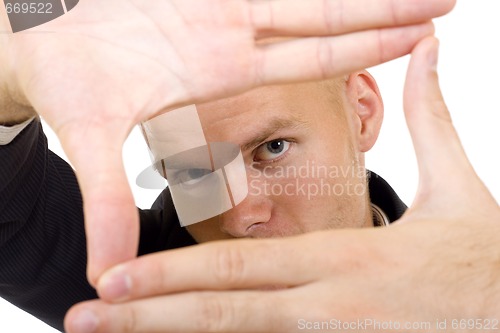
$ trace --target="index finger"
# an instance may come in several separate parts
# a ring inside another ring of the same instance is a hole
[[[257,38],[272,36],[317,36],[336,35],[365,30],[417,24],[444,15],[454,7],[456,0],[382,0],[375,1],[369,0],[280,0],[274,1],[251,1],[250,15]]]
[[[115,267],[104,274],[99,281],[97,287],[100,297],[107,301],[121,301],[191,290],[220,290],[258,288],[281,288],[302,285],[315,281],[329,270],[349,266],[349,262],[338,265],[339,261],[354,260],[360,256],[329,256],[325,257],[325,253],[334,253],[342,251],[363,251],[355,245],[360,243],[358,238],[363,231],[352,233],[346,230],[331,232],[313,233],[295,237],[277,239],[241,240],[216,242],[144,256]],[[145,274],[148,276],[147,283],[143,283]],[[324,265],[327,261],[332,265]]]

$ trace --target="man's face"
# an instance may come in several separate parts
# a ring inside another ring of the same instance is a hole
[[[272,237],[293,235],[323,229],[371,226],[372,222],[364,169],[362,128],[364,124],[358,114],[359,100],[348,91],[349,84],[342,79],[336,84],[312,83],[282,86],[263,87],[239,96],[197,106],[207,142],[230,142],[238,144],[241,148],[246,167],[249,195],[236,207],[216,217],[187,227],[189,231],[198,242],[235,237]]]

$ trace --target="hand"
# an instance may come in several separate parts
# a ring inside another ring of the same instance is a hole
[[[441,94],[435,69],[438,41],[431,37],[422,41],[413,51],[405,88],[405,112],[417,155],[420,174],[420,186],[414,203],[400,221],[388,228],[326,231],[286,239],[225,241],[149,255],[121,265],[105,273],[97,285],[102,300],[87,302],[76,306],[67,314],[66,325],[68,333],[82,333],[83,315],[87,316],[86,328],[93,327],[95,332],[151,333],[156,332],[294,332],[303,331],[315,322],[326,322],[339,325],[334,319],[349,323],[367,319],[402,326],[392,331],[439,331],[436,322],[448,319],[448,330],[452,329],[452,318],[492,318],[499,310],[500,299],[498,275],[500,208],[475,174],[463,151]],[[371,326],[357,326],[352,331],[380,331]],[[407,330],[406,324],[429,325]],[[268,286],[279,286],[279,290],[269,290]],[[332,331],[331,327],[317,331]]]
[[[122,164],[121,147],[131,128],[140,121],[175,107],[231,95],[259,85],[309,79],[316,79],[343,74],[355,69],[374,65],[409,53],[418,40],[433,32],[432,24],[425,22],[450,10],[455,0],[377,1],[304,0],[291,2],[283,0],[269,2],[237,0],[228,1],[162,0],[157,1],[113,0],[108,1],[82,0],[72,11],[60,18],[30,30],[49,33],[22,33],[0,36],[0,56],[9,95],[20,105],[33,107],[54,129],[77,173],[82,190],[88,242],[89,278],[93,285],[105,269],[135,256],[138,242],[138,216]],[[293,40],[271,43],[255,43],[263,38],[275,36],[300,37]],[[320,38],[301,38],[309,36],[324,36]]]

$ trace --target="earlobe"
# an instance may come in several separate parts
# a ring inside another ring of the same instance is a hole
[[[359,71],[351,74],[347,82],[348,87],[350,87],[351,95],[355,113],[356,123],[360,124],[356,127],[358,138],[360,152],[365,152],[371,149],[377,140],[380,130],[383,118],[383,114],[384,108],[380,92],[374,78],[366,71]]]

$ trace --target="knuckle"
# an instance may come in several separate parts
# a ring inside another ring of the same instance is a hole
[[[313,265],[322,268],[323,273],[335,274],[342,273],[348,274],[363,267],[368,262],[366,258],[373,258],[373,252],[374,250],[368,242],[360,242],[356,235],[341,235],[328,233],[322,234],[313,234],[306,238],[305,248],[315,249],[312,256],[308,257]],[[335,253],[335,255],[324,256],[325,253]],[[317,244],[328,244],[319,248],[317,247]],[[342,252],[338,251],[342,248]]]
[[[334,63],[334,53],[333,46],[329,43],[327,39],[319,39],[317,46],[317,61],[319,68],[320,75],[320,79],[324,80],[329,78],[330,76],[334,74],[335,70]]]
[[[266,64],[267,60],[265,52],[264,52],[259,51],[255,53],[255,85],[261,85],[267,82],[266,73]]]
[[[216,282],[223,283],[226,285],[233,286],[238,285],[243,279],[245,275],[245,261],[243,253],[241,248],[233,247],[228,247],[217,248],[214,258],[215,262],[214,266],[214,275],[216,279]]]
[[[195,330],[201,332],[227,332],[229,328],[234,326],[235,314],[233,304],[228,300],[211,293],[206,293],[201,295],[197,303],[199,307],[198,309],[199,313],[195,320]]]
[[[136,310],[131,306],[124,305],[121,310],[122,313],[118,316],[114,317],[122,320],[120,330],[121,333],[128,333],[139,332],[138,325],[138,318]]]
[[[389,0],[388,3],[389,11],[392,22],[395,25],[399,25],[399,17],[398,13],[397,8],[398,7],[394,0]]]
[[[152,265],[146,268],[151,272],[150,277],[150,283],[144,284],[143,288],[145,288],[146,294],[162,293],[168,290],[169,285],[171,285],[171,280],[169,279],[170,275],[168,274],[168,270],[166,266],[163,262],[160,262],[155,265]]]
[[[344,0],[336,1],[322,0],[322,6],[323,10],[322,10],[325,29],[327,34],[333,34],[339,31],[344,31],[344,24]]]
[[[385,62],[387,57],[384,52],[385,48],[386,50],[385,43],[385,37],[384,32],[386,32],[382,29],[378,29],[376,32],[376,37],[377,43],[376,52],[375,56],[378,62],[381,63]]]

